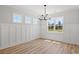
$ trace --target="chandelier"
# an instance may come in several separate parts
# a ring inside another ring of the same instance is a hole
[[[46,12],[46,5],[44,5],[44,14],[41,15],[39,19],[40,20],[49,20],[51,18],[49,16]]]

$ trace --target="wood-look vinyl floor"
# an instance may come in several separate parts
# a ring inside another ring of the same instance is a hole
[[[64,43],[51,40],[39,39],[35,40],[22,44],[18,45],[17,45],[13,47],[11,47],[4,49],[0,50],[0,54],[78,54],[79,52],[79,46],[78,45],[68,44]]]

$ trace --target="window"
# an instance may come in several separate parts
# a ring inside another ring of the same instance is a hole
[[[49,21],[48,19],[48,31],[54,31],[54,19],[50,19]]]
[[[33,18],[31,17],[25,16],[25,24],[32,24],[32,22]]]
[[[63,28],[64,22],[63,24],[64,20],[63,17],[58,17],[56,18],[52,18],[48,20],[48,31],[53,32],[54,31],[59,32],[63,32]]]
[[[33,24],[36,24],[40,21],[38,19],[34,18],[33,19]]]
[[[17,14],[13,14],[13,22],[16,23],[22,23],[22,16]]]

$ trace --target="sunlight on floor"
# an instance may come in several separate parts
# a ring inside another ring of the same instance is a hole
[[[54,44],[60,44],[62,43],[50,40],[44,40],[47,42],[52,42]]]

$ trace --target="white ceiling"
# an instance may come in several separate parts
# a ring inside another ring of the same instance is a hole
[[[44,6],[42,5],[9,5],[9,7],[15,8],[20,10],[20,9],[24,11],[24,12],[28,12],[28,13],[33,15],[36,16],[37,15],[38,16],[42,14],[43,14],[44,8]],[[64,11],[67,10],[74,8],[79,8],[79,6],[77,5],[47,5],[47,13],[50,14],[51,14]]]

